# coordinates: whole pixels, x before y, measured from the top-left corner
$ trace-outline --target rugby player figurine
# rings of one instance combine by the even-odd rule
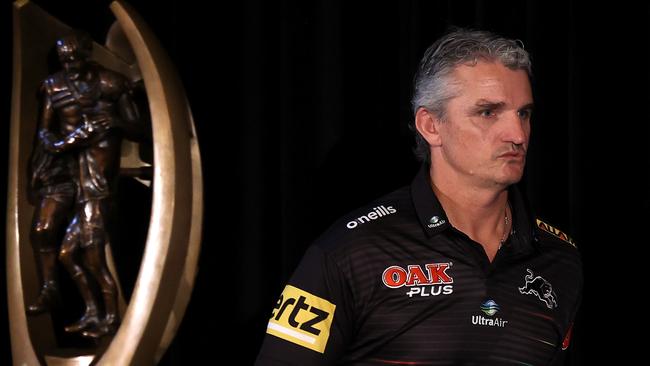
[[[117,286],[106,264],[105,247],[109,240],[107,222],[120,166],[120,150],[123,132],[137,126],[138,112],[132,100],[130,82],[122,75],[88,60],[92,50],[92,40],[88,34],[77,31],[56,41],[56,49],[63,69],[47,77],[42,86],[42,109],[30,169],[30,196],[35,207],[31,236],[31,242],[36,254],[42,286],[39,296],[27,309],[29,315],[39,314],[50,310],[58,296],[56,273],[57,257],[71,275],[85,303],[85,312],[78,321],[65,327],[66,332],[79,332],[86,337],[99,338],[114,331],[118,323]],[[93,281],[102,294],[93,293]]]

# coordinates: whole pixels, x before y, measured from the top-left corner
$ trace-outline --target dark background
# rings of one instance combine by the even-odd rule
[[[193,296],[181,327],[161,364],[186,365],[202,359],[207,364],[221,364],[227,358],[243,365],[252,363],[264,333],[268,313],[307,245],[338,216],[410,181],[418,167],[410,152],[412,138],[407,128],[411,82],[417,62],[427,46],[451,25],[483,28],[523,40],[533,59],[536,109],[527,172],[521,186],[529,193],[538,215],[575,237],[583,256],[586,281],[582,309],[575,329],[572,359],[585,366],[605,357],[616,357],[622,363],[646,349],[641,337],[633,338],[630,328],[646,322],[646,304],[635,300],[647,290],[643,255],[639,254],[647,244],[649,141],[649,98],[650,8],[642,4],[589,3],[588,7],[571,0],[560,3],[521,1],[417,1],[367,2],[325,0],[311,1],[264,1],[210,2],[182,1],[134,1],[130,2],[149,23],[176,64],[191,103],[202,152],[206,210],[200,267]],[[62,1],[57,5],[38,3],[74,27],[86,29],[100,42],[112,20],[106,1]],[[10,111],[11,73],[11,3],[4,0],[0,13],[0,94],[0,151],[6,154]],[[10,364],[5,290],[0,293],[1,364]],[[6,156],[0,158],[0,192],[6,192]],[[1,207],[5,207],[5,195],[0,193]]]

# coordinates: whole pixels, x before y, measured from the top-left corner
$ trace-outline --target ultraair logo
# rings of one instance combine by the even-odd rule
[[[438,216],[434,216],[430,218],[429,223],[427,226],[429,228],[435,228],[440,226],[446,223],[446,220],[441,218]]]
[[[549,309],[553,309],[557,307],[557,303],[556,300],[557,296],[554,291],[551,284],[546,280],[540,276],[535,276],[531,270],[527,268],[528,275],[524,276],[525,283],[523,287],[519,287],[518,289],[521,294],[528,294],[533,295],[546,304]]]
[[[499,305],[493,300],[490,299],[481,304],[480,309],[491,318],[487,318],[481,315],[473,315],[471,320],[473,325],[500,327],[502,328],[505,327],[508,321],[498,317],[492,318],[500,309]]]
[[[365,223],[397,212],[398,211],[391,206],[386,207],[383,205],[373,208],[373,210],[365,215],[359,217],[354,220],[347,223],[346,226],[349,229],[354,229],[360,225]]]
[[[500,308],[499,307],[497,303],[490,299],[490,300],[485,301],[481,306],[481,310],[488,316],[492,316],[498,312]]]
[[[382,275],[382,280],[385,286],[394,289],[404,287],[408,288],[406,295],[410,297],[417,296],[423,297],[443,295],[448,295],[453,293],[453,278],[449,275],[448,271],[452,265],[452,262],[444,263],[432,263],[424,265],[425,270],[419,265],[408,265],[406,269],[399,266],[391,266],[385,269]]]

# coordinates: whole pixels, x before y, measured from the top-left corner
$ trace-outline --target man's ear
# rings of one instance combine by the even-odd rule
[[[438,127],[439,123],[439,118],[435,114],[424,108],[420,107],[417,111],[415,115],[415,125],[418,131],[421,135],[428,143],[431,146],[441,146],[442,143]]]

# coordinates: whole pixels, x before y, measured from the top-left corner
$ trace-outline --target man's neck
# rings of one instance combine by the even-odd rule
[[[506,211],[508,199],[507,187],[482,188],[474,186],[459,179],[454,179],[447,174],[438,174],[432,169],[430,173],[432,189],[443,207],[450,223],[456,228],[483,246],[491,261],[499,247],[500,240],[504,237],[504,233],[510,229],[504,217],[511,214]]]
[[[87,67],[85,63],[77,62],[72,63],[64,64],[64,67],[66,71],[67,76],[70,80],[77,81],[86,81],[89,75]]]

